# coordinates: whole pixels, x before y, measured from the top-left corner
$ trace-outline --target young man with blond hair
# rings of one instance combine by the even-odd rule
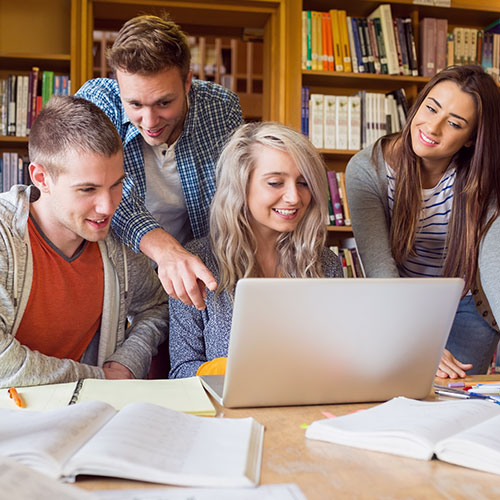
[[[17,185],[0,197],[0,386],[5,387],[75,381],[80,378],[141,378],[147,375],[152,355],[166,335],[168,316],[167,297],[147,258],[128,249],[110,231],[111,219],[121,199],[124,178],[122,144],[114,126],[97,106],[81,98],[57,96],[52,98],[39,114],[31,130],[29,144],[31,186]]]
[[[186,36],[175,23],[166,18],[144,15],[129,20],[121,29],[108,55],[109,64],[115,73],[116,80],[99,78],[89,81],[78,91],[79,95],[95,103],[111,118],[123,141],[125,173],[124,196],[113,220],[113,228],[121,239],[135,250],[143,252],[157,263],[159,276],[168,294],[200,309],[205,307],[203,298],[207,287],[212,290],[217,286],[214,277],[199,259],[183,249],[182,245],[194,237],[199,238],[208,233],[208,209],[215,191],[215,166],[226,139],[242,122],[239,100],[235,94],[217,84],[192,79],[190,68],[190,54]]]

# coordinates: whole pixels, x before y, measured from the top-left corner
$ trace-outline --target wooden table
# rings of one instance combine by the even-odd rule
[[[261,484],[293,482],[298,484],[309,500],[322,499],[440,499],[447,500],[454,499],[475,500],[500,498],[500,476],[456,466],[436,460],[423,461],[305,439],[303,425],[325,417],[322,411],[338,416],[372,406],[371,404],[346,404],[311,406],[231,410],[218,407],[218,417],[253,417],[265,426]],[[150,483],[144,483],[110,479],[86,478],[77,481],[77,485],[86,489],[153,487]],[[481,380],[499,380],[498,376],[472,376],[466,380],[477,382]],[[447,381],[440,380],[441,385],[446,385]]]

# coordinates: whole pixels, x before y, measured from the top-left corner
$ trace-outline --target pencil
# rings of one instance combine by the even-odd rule
[[[16,405],[21,408],[24,408],[25,406],[21,397],[17,391],[16,388],[12,387],[8,389],[8,390],[10,398],[13,399]]]

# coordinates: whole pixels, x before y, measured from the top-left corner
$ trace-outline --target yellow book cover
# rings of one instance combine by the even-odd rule
[[[339,25],[338,20],[337,9],[332,9],[328,12],[330,12],[332,31],[333,46],[335,63],[335,71],[344,71],[343,60],[342,46],[341,42]]]
[[[339,28],[340,32],[341,44],[343,56],[343,64],[345,72],[352,72],[352,68],[351,57],[348,34],[347,23],[347,16],[345,10],[337,10]]]

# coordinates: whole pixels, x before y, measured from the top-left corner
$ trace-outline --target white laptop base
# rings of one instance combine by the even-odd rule
[[[225,407],[251,407],[382,401],[400,395],[421,399],[428,395],[456,312],[464,284],[460,278],[332,279],[279,279],[251,278],[238,281],[235,299],[226,376],[201,376],[206,389]]]

